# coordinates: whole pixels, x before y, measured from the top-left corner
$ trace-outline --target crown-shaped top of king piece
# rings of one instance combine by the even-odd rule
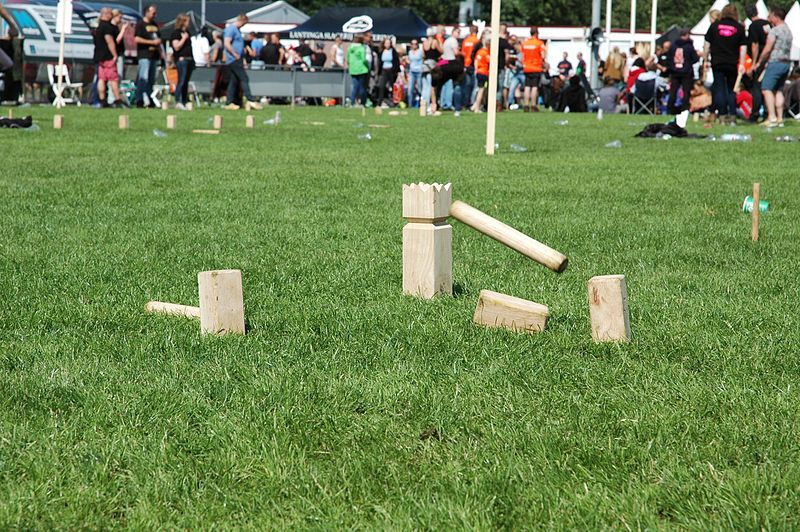
[[[419,183],[417,184],[403,185],[403,217],[410,220],[443,220],[448,219],[452,196],[452,183],[443,184],[435,183],[431,184]]]

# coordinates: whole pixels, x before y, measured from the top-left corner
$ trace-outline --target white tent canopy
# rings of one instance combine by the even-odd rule
[[[785,22],[789,27],[793,35],[793,43],[791,55],[791,60],[800,60],[800,5],[796,0],[785,18]]]
[[[269,4],[248,12],[249,22],[240,29],[244,33],[252,32],[261,33],[283,32],[290,30],[309,19],[308,15],[287,2],[282,0],[278,0]],[[235,21],[235,17],[227,21],[231,23]]]
[[[703,17],[691,30],[691,34],[696,35],[705,35],[707,32],[711,24],[708,13],[712,10],[720,10],[731,2],[727,0],[716,0]],[[768,9],[764,1],[765,0],[757,0],[756,5],[759,17],[766,20],[768,13]],[[744,25],[749,26],[749,21],[746,21]]]

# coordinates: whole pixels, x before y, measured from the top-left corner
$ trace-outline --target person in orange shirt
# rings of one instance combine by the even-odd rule
[[[479,41],[478,35],[478,28],[474,25],[470,25],[469,29],[470,33],[461,43],[461,50],[464,59],[465,73],[461,84],[462,100],[464,108],[469,108],[472,103],[472,96],[475,86],[475,69],[473,63],[473,56],[474,50]]]
[[[525,85],[523,99],[524,112],[532,111],[538,112],[538,89],[545,66],[546,48],[544,42],[539,39],[538,31],[538,27],[530,27],[531,37],[522,43],[523,69],[525,76]]]
[[[490,39],[487,38],[483,40],[481,48],[475,53],[474,62],[477,86],[479,87],[476,99],[472,107],[472,112],[479,113],[484,96],[487,90],[488,81],[490,69]]]

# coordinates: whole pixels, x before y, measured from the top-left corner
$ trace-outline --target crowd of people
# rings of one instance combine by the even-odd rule
[[[663,101],[664,111],[674,114],[687,110],[694,113],[705,112],[707,120],[734,125],[738,118],[754,122],[760,121],[769,126],[783,125],[787,99],[797,103],[800,71],[793,70],[790,54],[793,38],[791,31],[785,21],[786,11],[778,6],[770,9],[767,20],[760,19],[755,5],[747,5],[745,11],[750,26],[746,29],[734,4],[729,4],[720,11],[713,10],[709,13],[711,24],[705,36],[703,50],[696,50],[688,28],[679,29],[679,36],[674,42],[665,41],[652,56],[641,55],[632,47],[627,55],[614,48],[600,67],[604,86],[599,92],[598,107],[608,112],[615,112],[626,106],[633,111],[637,105]]]
[[[733,3],[718,11],[709,12],[711,21],[702,50],[697,50],[687,28],[682,28],[674,41],[665,40],[652,54],[647,46],[633,47],[624,53],[615,46],[597,68],[603,86],[591,88],[587,63],[579,52],[572,59],[566,51],[554,67],[548,63],[548,43],[541,39],[537,27],[530,27],[523,38],[510,33],[506,24],[501,24],[498,39],[498,65],[491,65],[491,31],[473,26],[448,30],[443,26],[430,27],[426,36],[401,45],[388,38],[374,43],[371,31],[356,35],[350,44],[338,37],[331,43],[301,41],[293,46],[283,46],[279,34],[243,34],[241,29],[249,20],[243,13],[221,31],[204,30],[192,36],[187,14],[178,15],[168,36],[158,25],[156,5],[148,5],[137,24],[126,24],[120,11],[105,7],[100,10],[95,37],[93,103],[97,106],[121,106],[154,107],[153,90],[159,66],[163,62],[174,76],[172,81],[177,109],[186,109],[194,68],[214,65],[217,71],[210,97],[231,109],[262,107],[250,90],[248,71],[264,68],[313,70],[323,68],[345,69],[350,75],[352,88],[348,104],[390,107],[398,105],[419,108],[426,114],[441,114],[442,110],[482,112],[492,105],[499,111],[516,110],[535,112],[546,106],[556,111],[653,112],[677,114],[685,110],[705,113],[708,119],[733,124],[738,118],[780,126],[789,102],[800,102],[800,70],[792,68],[790,53],[793,37],[780,7],[770,9],[767,21],[759,18],[755,4],[745,7],[749,24],[746,30]],[[137,59],[135,89],[130,100],[121,93],[125,31],[133,35]],[[489,72],[495,67],[498,74],[497,94],[488,95]],[[10,31],[17,31],[13,20],[0,5],[0,14],[8,23]],[[0,50],[0,71],[10,67],[9,57]]]

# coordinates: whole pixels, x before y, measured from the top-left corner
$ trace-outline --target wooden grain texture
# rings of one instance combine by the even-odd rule
[[[544,305],[527,300],[488,290],[481,290],[473,318],[474,323],[494,328],[504,328],[519,332],[534,333],[544,331],[549,315],[549,309]]]
[[[224,335],[230,333],[245,333],[243,298],[242,277],[240,270],[213,270],[198,273],[198,281],[200,305],[201,333],[205,334]]]
[[[129,127],[129,116],[127,115],[120,115],[118,119],[118,125],[119,129],[128,129]]]
[[[223,119],[222,115],[214,115],[213,120],[213,128],[217,130],[218,130],[222,129],[223,125]]]
[[[62,115],[54,115],[53,120],[53,128],[56,129],[62,129],[64,124],[64,116]]]
[[[176,129],[177,125],[177,119],[176,115],[168,115],[166,119],[166,128],[172,130]]]
[[[451,184],[419,184],[403,185],[403,216],[409,222],[403,229],[403,293],[428,299],[438,294],[452,294],[452,228],[447,222],[452,190]]]
[[[199,307],[156,301],[149,301],[145,306],[145,311],[149,313],[158,313],[200,319],[200,309]]]
[[[220,133],[220,130],[212,129],[214,130],[200,129],[194,129],[196,130],[191,131],[196,134],[200,134],[215,135]]]
[[[455,200],[450,207],[450,215],[469,226],[558,273],[564,272],[568,264],[568,258],[561,253],[463,202]]]
[[[760,183],[757,182],[753,184],[752,200],[753,198],[751,237],[753,242],[757,242],[759,238],[760,212]]]
[[[595,342],[620,341],[629,341],[631,337],[626,281],[624,275],[606,275],[591,278],[588,282],[588,301],[589,305],[592,337]]]

